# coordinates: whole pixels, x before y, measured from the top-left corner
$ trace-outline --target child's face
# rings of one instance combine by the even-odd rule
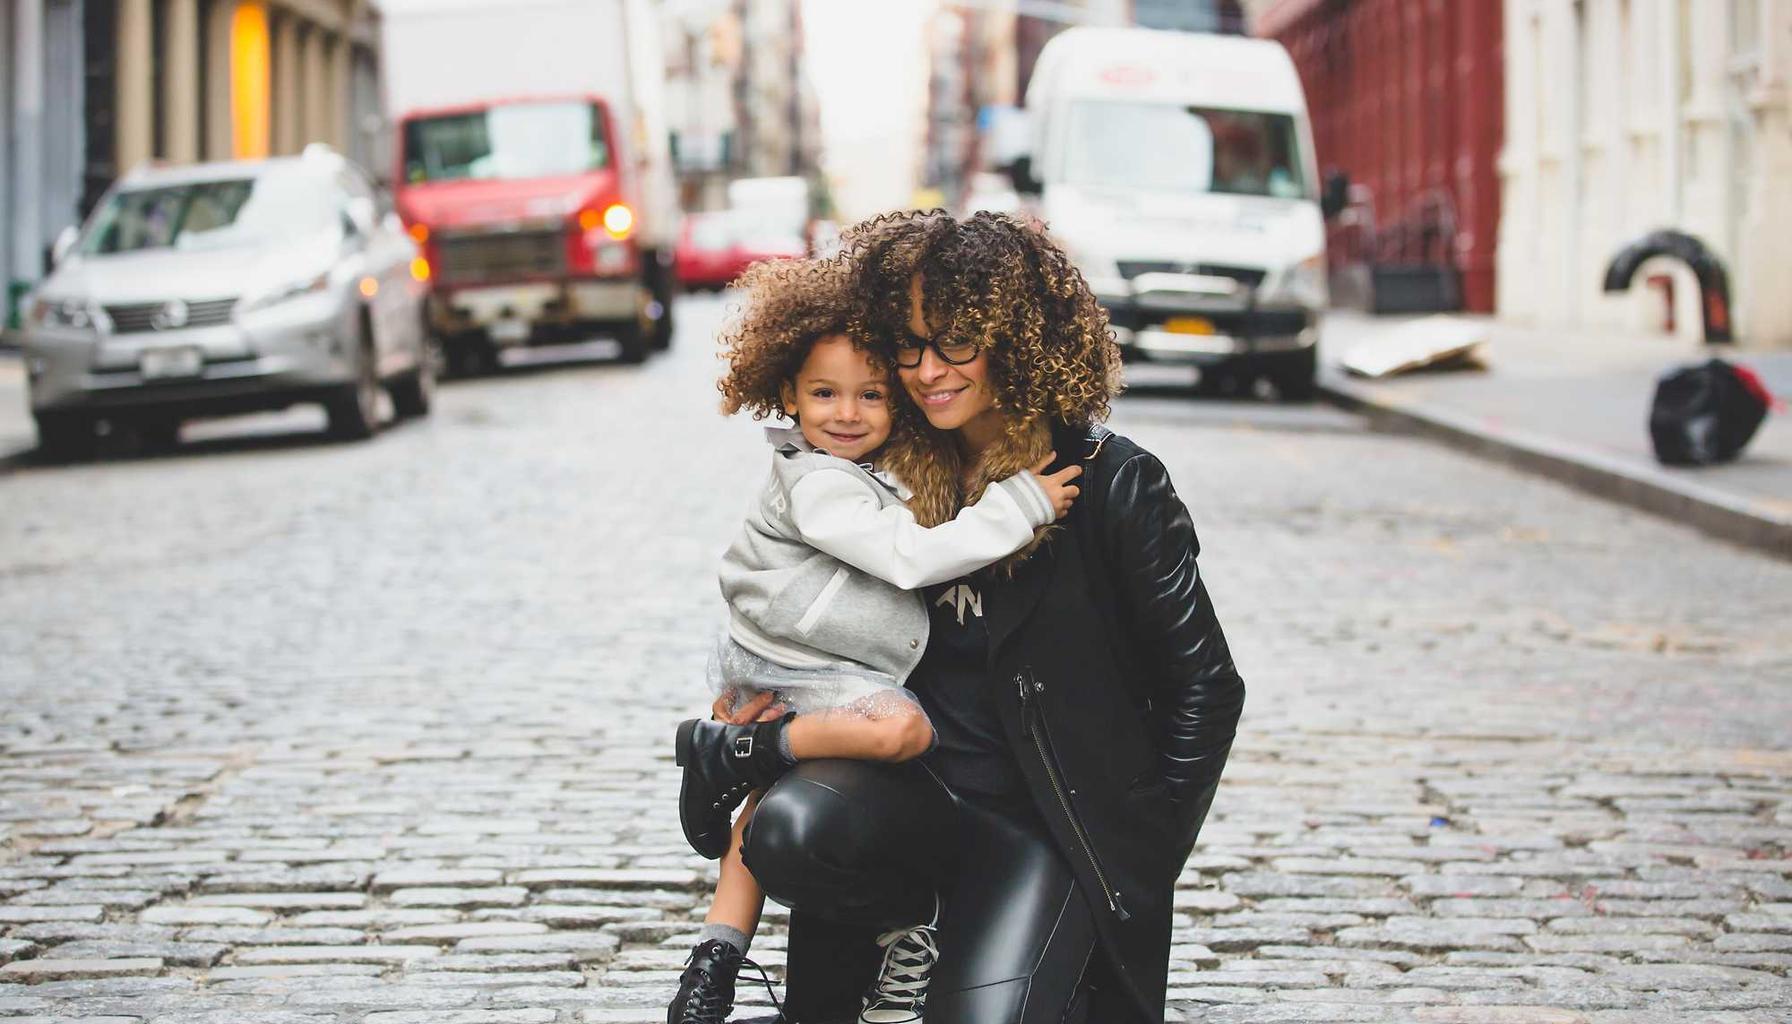
[[[857,462],[883,445],[891,433],[890,389],[885,375],[843,335],[831,335],[815,342],[794,381],[784,384],[785,412],[796,420],[808,443],[839,458]]]

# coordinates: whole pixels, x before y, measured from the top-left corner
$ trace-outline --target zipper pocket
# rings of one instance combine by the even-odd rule
[[[1108,907],[1122,921],[1129,921],[1131,916],[1124,906],[1122,894],[1110,884],[1079,815],[1071,804],[1068,791],[1055,757],[1055,746],[1050,739],[1049,728],[1042,709],[1032,703],[1031,692],[1043,691],[1043,684],[1032,678],[1029,671],[1015,676],[1021,704],[1021,718],[1023,734],[1032,740],[1056,797],[1094,873]]]
[[[795,628],[799,635],[807,636],[816,626],[839,591],[847,581],[848,571],[844,566],[836,570],[797,623]]]

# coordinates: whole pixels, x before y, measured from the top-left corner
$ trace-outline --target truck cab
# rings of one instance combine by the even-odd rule
[[[1327,302],[1324,229],[1310,129],[1299,79],[1286,52],[1274,41],[1139,29],[1072,28],[1053,38],[1042,52],[1026,95],[1030,152],[1014,166],[1016,183],[1081,270],[1108,314],[1123,355],[1129,359],[1198,365],[1206,376],[1248,383],[1266,376],[1284,398],[1308,398],[1313,390],[1319,317]]]
[[[497,347],[564,340],[586,330],[615,335],[628,361],[643,357],[662,327],[669,329],[670,293],[656,254],[645,249],[638,231],[639,211],[608,102],[594,95],[511,99],[412,112],[402,117],[397,135],[396,203],[413,237],[423,248],[431,270],[430,323],[444,341],[451,363],[474,363]]]
[[[424,248],[430,273],[429,321],[453,370],[466,373],[491,368],[501,348],[609,336],[619,343],[623,361],[638,362],[671,339],[674,283],[672,259],[680,224],[664,115],[663,59],[654,7],[646,0],[390,0],[384,5],[388,106],[399,114],[394,134],[393,187],[396,206],[413,238]],[[500,44],[521,59],[492,60],[492,47]]]

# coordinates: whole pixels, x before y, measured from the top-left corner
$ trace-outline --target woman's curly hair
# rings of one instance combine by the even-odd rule
[[[886,354],[908,333],[911,278],[920,275],[924,316],[938,342],[969,341],[990,355],[990,377],[1011,437],[1028,430],[1043,417],[1076,426],[1105,420],[1120,383],[1120,356],[1109,329],[1107,315],[1065,253],[1036,226],[1006,215],[980,212],[961,220],[942,210],[889,213],[856,225],[844,232],[845,256],[853,264],[859,301],[853,334],[867,338]],[[910,418],[917,414],[903,402],[897,407]]]
[[[883,354],[852,329],[858,318],[851,266],[842,256],[823,259],[793,259],[757,263],[742,274],[735,284],[744,292],[744,301],[720,333],[720,345],[728,369],[718,383],[724,413],[731,414],[748,409],[756,420],[784,414],[783,385],[794,380],[815,342],[830,335],[845,335],[886,374],[891,367]]]

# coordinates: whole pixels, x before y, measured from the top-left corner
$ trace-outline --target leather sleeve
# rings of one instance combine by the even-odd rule
[[[1173,798],[1199,816],[1187,826],[1196,830],[1228,756],[1246,693],[1196,565],[1199,545],[1189,513],[1176,494],[1165,468],[1155,456],[1142,452],[1130,457],[1115,473],[1109,495],[1105,528],[1125,636],[1132,643],[1134,668],[1142,674],[1161,759],[1160,767]]]

